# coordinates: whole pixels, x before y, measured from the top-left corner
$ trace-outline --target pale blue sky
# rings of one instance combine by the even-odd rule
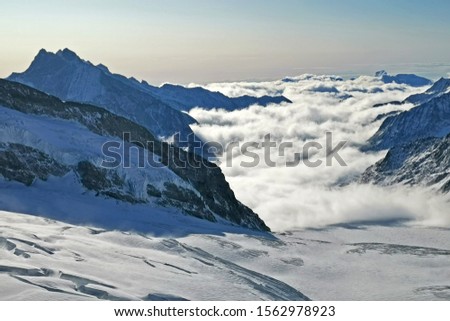
[[[382,0],[343,0],[339,1],[309,0],[258,1],[254,0],[166,0],[140,1],[96,0],[60,1],[52,0],[30,1],[0,1],[0,38],[2,42],[0,54],[0,77],[4,77],[15,71],[23,71],[41,47],[51,51],[67,47],[75,51],[83,58],[109,66],[112,71],[142,79],[158,84],[165,81],[185,83],[248,79],[269,79],[308,72],[345,74],[368,73],[384,68],[392,72],[415,72],[434,77],[450,73],[450,1]]]

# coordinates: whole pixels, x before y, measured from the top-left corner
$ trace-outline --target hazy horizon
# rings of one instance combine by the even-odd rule
[[[38,2],[24,2],[3,4],[0,22],[0,33],[5,45],[0,56],[0,78],[25,70],[41,48],[54,52],[67,47],[94,64],[103,63],[113,72],[144,79],[153,84],[171,82],[184,84],[244,80],[267,80],[306,73],[351,76],[362,74],[370,75],[383,68],[392,73],[416,73],[433,79],[450,74],[450,60],[447,55],[450,50],[450,22],[447,18],[450,11],[450,3],[443,1],[397,1],[393,3],[386,0],[361,2],[349,0],[333,3],[325,1],[285,1],[281,4],[271,1],[232,1],[211,2],[203,0],[185,1],[178,0],[145,2],[136,0],[124,2],[111,0],[106,7],[102,1],[78,1],[61,6],[56,0],[46,0]]]

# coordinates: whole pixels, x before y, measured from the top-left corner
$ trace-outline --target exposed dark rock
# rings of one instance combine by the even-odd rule
[[[162,195],[161,191],[152,185],[151,184],[147,184],[147,189],[146,187],[147,195],[152,197],[156,197],[158,198],[162,196]]]
[[[97,167],[88,161],[82,161],[78,163],[76,170],[80,178],[81,184],[89,190],[97,192],[99,194],[103,195],[122,201],[132,203],[144,203],[145,200],[137,198],[133,195],[132,191],[128,190],[126,182],[118,175],[116,171]]]
[[[28,146],[13,143],[7,144],[0,142],[0,174],[6,179],[20,182],[28,186],[32,184],[36,179],[47,180],[50,175],[57,176],[64,176],[69,170],[69,168],[59,163],[46,154],[38,150]]]
[[[164,202],[173,205],[188,204],[189,207],[183,206],[183,210],[188,214],[194,216],[206,219],[215,223],[216,219],[212,213],[206,208],[204,203],[202,199],[196,194],[191,190],[181,187],[172,183],[167,182],[164,184],[165,188],[163,192]]]
[[[404,102],[396,101],[389,101],[391,102],[381,103],[380,103],[373,105],[374,108],[383,107],[390,104],[393,105],[402,105],[403,103]]]

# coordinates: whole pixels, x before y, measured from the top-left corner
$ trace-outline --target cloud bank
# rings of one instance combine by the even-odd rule
[[[251,82],[215,83],[204,86],[210,90],[219,91],[229,96],[254,95],[284,95],[294,103],[263,107],[255,105],[243,110],[229,112],[219,109],[209,111],[199,108],[192,109],[190,113],[200,124],[193,126],[194,132],[205,140],[218,142],[225,145],[231,142],[261,142],[267,133],[279,142],[293,142],[294,146],[286,151],[285,155],[280,157],[275,149],[271,153],[271,159],[277,163],[277,167],[269,167],[262,162],[257,167],[245,168],[239,164],[250,160],[236,151],[231,158],[232,166],[228,166],[223,158],[221,167],[237,197],[261,216],[272,229],[279,230],[322,226],[360,221],[372,222],[409,220],[415,223],[440,226],[450,226],[450,217],[446,217],[448,197],[436,194],[423,188],[410,188],[397,186],[389,188],[349,183],[369,166],[384,156],[385,152],[367,154],[360,152],[359,148],[380,126],[382,120],[374,121],[377,116],[391,111],[410,109],[412,105],[401,106],[389,105],[373,108],[375,104],[401,100],[423,90],[403,85],[383,83],[376,78],[363,76],[352,80],[344,80],[336,76],[303,75],[273,82]],[[286,160],[293,160],[295,152],[300,152],[303,145],[314,140],[325,146],[325,132],[333,133],[333,147],[340,141],[348,141],[340,154],[348,166],[341,166],[336,162],[330,167],[323,165],[313,168],[301,163],[294,167],[285,167]],[[325,149],[314,152],[311,158],[325,160]],[[251,150],[263,158],[263,149],[255,148]]]

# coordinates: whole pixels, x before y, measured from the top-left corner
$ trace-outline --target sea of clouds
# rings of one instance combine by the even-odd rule
[[[226,145],[232,142],[262,142],[265,135],[269,134],[278,142],[292,142],[295,147],[288,149],[282,157],[275,148],[271,150],[271,160],[277,163],[274,168],[261,161],[255,167],[243,167],[242,163],[251,160],[236,150],[227,158],[220,159],[222,169],[238,199],[258,213],[272,229],[278,231],[299,228],[319,228],[327,225],[357,222],[395,222],[408,221],[412,224],[422,224],[436,226],[450,226],[450,218],[447,214],[449,197],[422,187],[411,188],[404,186],[382,187],[355,183],[359,175],[368,167],[384,157],[386,151],[377,153],[362,153],[359,148],[378,130],[382,120],[373,121],[379,115],[393,111],[410,109],[412,105],[399,106],[391,104],[374,108],[375,104],[402,100],[412,94],[420,92],[425,89],[396,84],[385,84],[377,78],[364,76],[349,80],[334,76],[303,75],[270,82],[241,82],[209,84],[203,87],[234,97],[244,95],[260,96],[265,95],[283,95],[291,100],[292,104],[261,106],[252,106],[246,109],[229,112],[221,109],[207,110],[200,108],[191,109],[190,113],[199,123],[193,126],[194,132],[206,141],[213,141]],[[315,141],[325,146],[326,131],[333,134],[333,147],[340,141],[347,141],[346,146],[338,153],[348,166],[343,166],[334,161],[332,166],[307,167],[303,162],[293,167],[286,167],[286,160],[294,160],[294,152],[300,152],[305,143]],[[308,154],[312,160],[325,160],[325,149]],[[264,159],[264,149],[254,147],[250,150]]]

